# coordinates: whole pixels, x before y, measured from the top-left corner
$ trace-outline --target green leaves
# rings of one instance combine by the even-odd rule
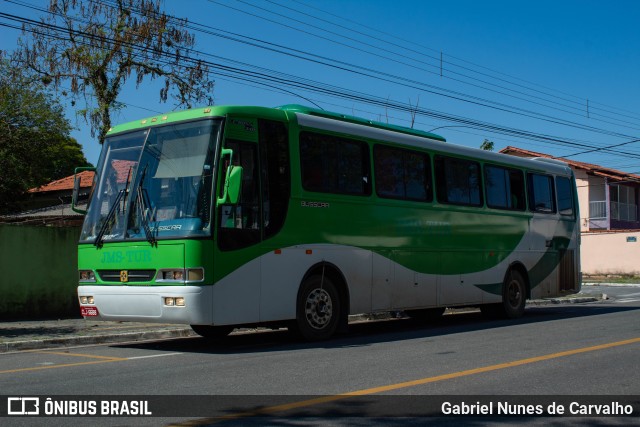
[[[50,0],[49,13],[42,18],[42,23],[26,25],[23,32],[25,38],[18,41],[19,49],[13,54],[13,61],[34,70],[48,84],[52,84],[57,88],[70,87],[72,102],[79,101],[87,104],[81,115],[91,127],[91,132],[102,143],[111,124],[111,114],[121,90],[130,76],[134,78],[138,87],[144,80],[164,79],[159,99],[164,102],[171,97],[177,102],[177,107],[189,107],[196,104],[213,104],[213,92],[214,82],[209,77],[209,67],[199,61],[182,54],[191,50],[195,44],[195,36],[185,29],[187,20],[166,15],[161,9],[159,0],[119,0],[115,2],[86,2],[75,0]]]
[[[86,165],[87,161],[83,154],[81,145],[74,139],[70,137],[71,126],[64,116],[63,109],[54,96],[37,79],[25,74],[21,69],[12,67],[4,60],[0,65],[0,214],[19,210],[28,190],[72,174],[75,167]]]

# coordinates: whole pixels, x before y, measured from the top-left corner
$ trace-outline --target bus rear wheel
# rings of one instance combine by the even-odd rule
[[[223,338],[229,334],[234,328],[230,326],[224,326],[202,325],[190,325],[193,331],[197,334],[205,338],[212,340],[217,340]]]
[[[505,282],[503,292],[503,303],[502,303],[506,317],[510,319],[519,318],[524,314],[527,294],[525,281],[521,274],[516,270],[511,270]]]
[[[510,270],[505,279],[502,291],[502,302],[497,304],[490,304],[481,306],[481,312],[486,316],[492,318],[503,318],[512,319],[519,318],[524,314],[527,294],[526,283],[521,273],[516,270]]]
[[[341,309],[339,295],[335,285],[331,279],[325,276],[317,275],[313,275],[304,280],[299,292],[297,302],[295,329],[303,338],[309,341],[316,341],[328,339],[334,334],[338,326]]]

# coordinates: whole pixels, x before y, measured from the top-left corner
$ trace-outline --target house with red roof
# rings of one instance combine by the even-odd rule
[[[582,231],[617,230],[640,230],[639,211],[639,203],[640,175],[631,174],[602,166],[549,155],[516,147],[509,146],[499,152],[520,157],[539,157],[556,159],[565,162],[573,169],[576,179],[580,211]]]
[[[640,226],[639,215],[640,175],[632,174],[594,164],[581,162],[515,147],[509,146],[499,151],[502,153],[522,157],[535,157],[552,158],[566,162],[573,169],[576,180],[579,205],[581,233],[581,267],[584,275],[640,275]]]
[[[0,222],[11,223],[41,224],[56,225],[81,225],[84,216],[78,214],[71,209],[71,201],[74,184],[74,175],[69,176],[29,190],[30,197],[25,203],[25,210],[17,214],[3,216]],[[79,201],[80,205],[85,204],[88,199],[92,186],[94,175],[94,171],[83,171],[78,174],[80,181]]]

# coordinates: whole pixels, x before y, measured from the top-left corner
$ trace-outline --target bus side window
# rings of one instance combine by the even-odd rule
[[[371,194],[369,148],[367,144],[358,140],[305,131],[300,133],[300,159],[303,188],[308,191],[341,194],[346,194],[367,196]]]
[[[395,148],[377,144],[374,147],[374,171],[376,192],[379,197],[429,202],[432,201],[431,174],[429,158],[427,154],[411,150]]]
[[[478,207],[483,205],[483,199],[481,189],[481,175],[479,163],[469,160],[437,155],[435,159],[436,192],[437,198],[439,203]]]
[[[260,214],[259,195],[257,148],[256,143],[227,140],[226,146],[234,151],[233,164],[243,167],[241,195],[237,205],[220,205],[219,214],[218,245],[223,250],[234,250],[250,246],[260,241],[260,235],[259,218]],[[225,175],[227,165],[221,169],[221,176]]]
[[[530,173],[528,178],[530,210],[541,213],[551,214],[556,212],[553,181],[553,177],[541,174]]]
[[[290,169],[288,132],[284,124],[280,122],[260,119],[258,122],[259,128],[260,154],[260,162],[262,198],[262,225],[264,229],[263,235],[264,239],[271,237],[278,233],[284,224],[286,218],[290,194]]]
[[[524,176],[522,171],[505,167],[486,164],[484,168],[485,189],[487,206],[494,209],[515,210],[524,211],[525,207]]]
[[[556,177],[556,190],[558,205],[558,210],[561,215],[568,216],[574,216],[574,201],[571,182],[570,178],[560,177]]]

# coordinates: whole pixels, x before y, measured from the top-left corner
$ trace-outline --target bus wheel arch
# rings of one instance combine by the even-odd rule
[[[328,339],[337,331],[344,331],[347,327],[349,308],[349,294],[345,278],[341,271],[333,264],[326,262],[321,262],[311,267],[304,276],[299,286],[296,301],[296,318],[293,326],[302,337],[310,341],[315,341]]]

